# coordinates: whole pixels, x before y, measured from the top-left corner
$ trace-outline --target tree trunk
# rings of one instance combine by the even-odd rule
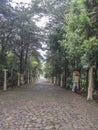
[[[56,86],[58,83],[58,76],[56,74]]]
[[[23,85],[24,83],[24,74],[20,74],[20,84]]]
[[[7,89],[7,69],[4,69],[4,91],[8,90]]]
[[[95,69],[94,73],[95,72],[94,77],[94,81],[95,85],[94,83],[94,88],[96,91],[98,86],[97,77],[98,79],[97,74],[97,69]]]
[[[89,72],[89,82],[88,91],[87,100],[93,100],[93,93],[94,83],[93,70],[94,66],[91,66]]]
[[[4,39],[2,39],[1,44],[0,59],[0,64],[5,65],[6,63],[6,52],[5,48]]]
[[[56,76],[56,80],[55,85],[57,85],[57,74]]]
[[[30,83],[32,83],[32,72],[31,70],[30,77]]]
[[[29,76],[29,69],[28,72],[28,85],[30,83]]]
[[[52,83],[54,83],[54,77],[52,75]]]
[[[63,87],[66,88],[66,81],[67,71],[65,66],[65,69],[63,77]]]
[[[86,93],[88,88],[87,85],[88,87],[88,75],[89,71],[87,69],[86,72]]]
[[[24,52],[22,48],[20,56],[20,84],[23,85],[24,83],[24,61],[23,56],[24,58]]]

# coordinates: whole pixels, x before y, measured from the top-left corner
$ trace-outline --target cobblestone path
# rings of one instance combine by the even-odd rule
[[[1,92],[0,95],[0,130],[98,130],[98,105],[95,103],[91,102],[87,102],[86,99],[76,94],[59,87],[54,86],[48,83],[47,81],[41,80],[36,85],[32,86],[28,86],[24,88],[21,88],[12,90],[5,92]]]

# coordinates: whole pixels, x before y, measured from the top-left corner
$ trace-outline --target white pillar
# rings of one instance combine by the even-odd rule
[[[20,86],[20,73],[18,73],[18,79],[17,86]]]
[[[91,66],[90,70],[89,71],[89,82],[88,91],[87,100],[93,100],[93,95],[94,83],[93,70],[94,66]]]
[[[63,87],[63,75],[61,74],[60,86],[61,87]]]
[[[56,86],[56,77],[54,77],[54,83]]]
[[[20,74],[20,80],[22,86],[24,83],[24,74]]]
[[[57,75],[57,85],[59,85],[59,77]]]
[[[7,81],[6,76],[7,78],[7,73],[5,73],[9,70],[5,69],[3,70],[4,72],[4,84],[3,88],[5,92],[7,89]]]

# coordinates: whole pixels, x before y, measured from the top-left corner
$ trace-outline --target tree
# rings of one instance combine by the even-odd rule
[[[57,0],[48,0],[50,1],[46,1],[46,5],[47,13],[49,17],[49,22],[46,27],[49,31],[49,40],[48,45],[50,49],[49,50],[48,56],[47,60],[48,59],[50,63],[50,66],[52,66],[52,77],[55,76],[56,76],[56,79],[59,79],[59,83],[60,81],[62,76],[59,76],[63,73],[64,82],[63,86],[66,86],[66,80],[67,74],[66,69],[67,71],[67,64],[65,48],[63,48],[61,44],[58,42],[62,39],[62,35],[64,31],[63,29],[65,22],[65,14],[69,12],[68,11],[70,1],[64,0],[60,1],[60,0],[55,1]]]
[[[97,18],[96,16],[96,12],[97,11],[93,12],[97,6],[97,3],[93,1],[86,1],[86,3],[84,0],[80,1],[76,1],[72,2],[71,6],[70,7],[70,11],[66,17],[67,17],[67,20],[65,26],[65,34],[63,35],[64,39],[63,41],[62,39],[62,45],[63,43],[66,49],[66,52],[68,56],[68,60],[71,65],[73,69],[76,68],[80,70],[80,72],[82,68],[83,70],[83,66],[87,66],[90,67],[91,72],[93,72],[91,68],[93,68],[94,65],[96,65],[97,59],[96,60],[97,54],[97,30],[95,28],[96,22]],[[90,77],[89,84],[89,88],[91,88],[92,84],[90,86],[91,81],[93,81]],[[96,20],[94,21],[92,21],[92,18],[95,18]],[[88,100],[93,98],[92,97],[89,96]],[[86,59],[84,63],[83,61],[84,57]],[[90,76],[93,78],[92,74],[90,72]],[[93,92],[93,89],[90,90]],[[82,62],[79,62],[80,61]]]
[[[24,78],[24,72],[27,71],[28,63],[28,59],[32,54],[36,56],[37,52],[36,54],[37,49],[41,48],[41,44],[39,43],[38,36],[37,36],[39,32],[38,32],[39,30],[37,26],[35,24],[31,19],[31,15],[28,15],[29,10],[23,6],[19,7],[21,8],[16,8],[15,11],[15,16],[13,28],[14,28],[13,41],[11,42],[12,44],[12,48],[11,48],[13,52],[19,59],[19,67],[20,79],[20,83],[22,84],[24,83],[23,78],[24,80],[23,76]]]
[[[26,6],[28,5],[22,3],[13,8],[11,5],[3,1],[0,10],[0,18],[1,16],[0,23],[0,55],[1,59],[0,63],[1,67],[1,72],[3,68],[8,67],[10,72],[11,71],[13,70],[13,66],[11,66],[12,61],[13,57],[15,58],[17,63],[19,63],[15,66],[16,72],[17,70],[20,74],[20,83],[23,84],[23,75],[27,73],[29,67],[30,57],[32,56],[38,59],[40,58],[38,51],[39,48],[43,48],[41,46],[40,34],[40,30],[35,24],[35,16],[38,12],[37,10],[39,7],[34,10],[34,12],[33,12],[32,7],[34,7],[36,3],[36,7],[37,5],[36,1],[34,1],[34,5],[30,6],[31,5]],[[13,55],[8,55],[11,54]]]
[[[93,94],[92,94],[94,89],[94,72],[93,70],[95,65],[96,67],[97,68],[98,67],[96,65],[98,61],[97,60],[97,56],[98,56],[96,52],[98,51],[98,44],[97,46],[98,39],[98,35],[97,37],[98,32],[97,28],[98,26],[97,21],[98,23],[98,17],[97,13],[98,7],[98,1],[91,1],[87,0],[86,2],[85,0],[85,4],[87,15],[88,13],[88,18],[90,19],[90,23],[88,27],[86,29],[86,34],[87,34],[86,36],[87,40],[86,40],[89,45],[89,48],[87,44],[87,49],[89,49],[89,53],[88,51],[87,55],[90,60],[90,65],[89,78],[90,76],[89,80],[88,95],[87,100],[92,100],[93,98]],[[96,77],[95,75],[96,79],[97,79],[97,73],[96,74],[95,72]],[[96,68],[96,72],[97,72],[97,70]]]
[[[60,45],[59,40],[63,38],[62,37],[63,30],[59,28],[54,28],[50,35],[49,34],[49,38],[48,47],[49,49],[47,57],[47,61],[46,65],[48,65],[47,67],[51,66],[49,67],[51,68],[49,72],[48,70],[48,74],[46,71],[46,75],[53,78],[54,77],[56,77],[56,84],[59,85],[60,85],[61,78],[61,74],[64,73],[65,75],[65,63],[66,65],[65,60],[65,52],[64,48]],[[50,71],[50,75],[49,73]],[[65,84],[64,85],[65,87]]]
[[[5,65],[6,63],[6,57],[7,49],[9,46],[9,40],[11,36],[12,30],[12,23],[13,25],[12,20],[12,8],[9,4],[8,5],[6,1],[2,1],[1,3],[0,10],[0,18],[1,16],[0,21],[0,57],[1,61],[0,59],[0,64]]]

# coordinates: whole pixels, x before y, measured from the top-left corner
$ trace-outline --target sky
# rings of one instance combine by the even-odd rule
[[[49,19],[47,16],[43,16],[45,17],[42,17],[40,21],[36,22],[36,25],[39,27],[45,27],[46,23]],[[32,1],[30,0],[12,0],[14,6],[15,3],[20,3],[21,2],[26,3],[30,3]]]
[[[20,3],[20,2],[29,3],[32,1],[30,0],[12,0],[13,2]]]

